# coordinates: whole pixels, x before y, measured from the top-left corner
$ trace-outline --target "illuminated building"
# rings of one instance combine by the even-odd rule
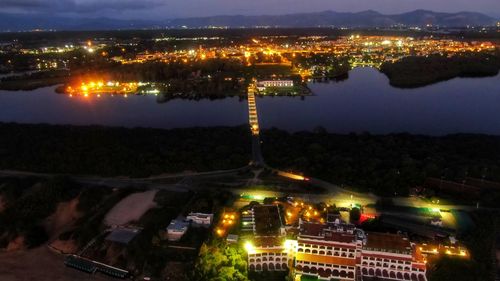
[[[404,236],[397,234],[375,233],[367,233],[351,224],[341,221],[338,215],[328,214],[326,223],[301,221],[297,240],[286,240],[284,236],[277,231],[267,233],[266,237],[257,235],[253,241],[248,241],[245,245],[248,255],[249,269],[253,271],[270,270],[268,271],[284,270],[286,265],[292,269],[296,279],[341,280],[397,280],[426,281],[426,261],[420,250]],[[261,223],[269,226],[269,221],[265,221]],[[255,224],[260,224],[258,216]]]
[[[366,243],[364,243],[362,248],[360,270],[362,280],[370,280],[375,277],[384,280],[402,280],[427,281],[425,274],[426,270],[426,263],[418,248],[405,237],[397,234],[375,233],[367,233],[366,238]]]
[[[266,81],[261,81],[257,82],[257,88],[259,91],[263,91],[264,90],[268,87],[292,87],[295,85],[294,84],[293,80],[264,80]]]
[[[361,229],[356,229],[354,225],[346,224],[337,219],[333,221],[330,217],[326,224],[310,223],[303,223],[299,234],[295,268],[296,274],[313,276],[323,280],[337,279],[344,280],[392,280],[406,280],[425,281],[426,264],[424,259],[417,248],[405,237],[401,235],[381,233],[371,233],[365,234]]]
[[[250,271],[278,271],[287,270],[289,267],[289,262],[291,262],[293,258],[292,253],[286,245],[286,241],[284,236],[278,236],[274,237],[270,236],[255,237],[252,241],[245,245],[248,255],[248,263]]]
[[[277,205],[262,205],[253,207],[252,211],[255,223],[253,227],[254,237],[251,241],[246,242],[245,247],[248,254],[248,260],[249,270],[254,271],[279,271],[288,269],[293,258],[293,241],[287,241],[285,237],[285,231],[280,214],[279,210]]]
[[[357,257],[359,260],[362,244],[362,240],[357,239],[356,228],[352,225],[341,222],[337,216],[328,215],[327,224],[307,222],[302,222],[298,238],[295,269],[296,274],[314,276],[323,280],[337,279],[348,280],[355,280],[356,273]]]

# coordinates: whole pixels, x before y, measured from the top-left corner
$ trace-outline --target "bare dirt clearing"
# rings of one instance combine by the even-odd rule
[[[114,280],[101,275],[91,275],[65,266],[63,262],[65,256],[54,253],[45,246],[30,250],[25,250],[13,252],[0,252],[0,280],[13,281],[105,281]]]
[[[124,225],[130,222],[139,220],[143,214],[147,212],[150,209],[156,207],[154,200],[157,190],[144,191],[146,192],[135,193],[128,196],[115,205],[106,216],[104,220],[104,223],[109,226]]]

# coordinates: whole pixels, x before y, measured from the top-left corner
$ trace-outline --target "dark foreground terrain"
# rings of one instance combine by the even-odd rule
[[[246,126],[234,127],[195,128],[167,130],[139,128],[135,129],[119,128],[38,125],[3,124],[0,128],[0,169],[50,173],[142,177],[167,173],[175,173],[187,171],[206,171],[239,168],[248,164],[251,156],[251,146],[250,135]],[[352,186],[362,191],[371,191],[380,195],[408,194],[408,188],[423,185],[428,177],[459,182],[467,177],[500,182],[500,136],[461,134],[437,137],[402,134],[379,135],[363,134],[340,135],[328,133],[321,127],[312,132],[289,133],[278,129],[264,130],[262,134],[264,158],[269,165],[280,169],[297,171],[341,185]],[[484,202],[493,205],[497,197],[487,194]]]

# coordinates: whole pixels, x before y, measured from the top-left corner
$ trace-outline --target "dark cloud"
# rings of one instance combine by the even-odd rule
[[[68,13],[93,13],[103,11],[115,11],[138,10],[151,9],[163,5],[165,1],[157,0],[0,0],[0,11],[5,10],[13,10],[33,12],[45,12]]]

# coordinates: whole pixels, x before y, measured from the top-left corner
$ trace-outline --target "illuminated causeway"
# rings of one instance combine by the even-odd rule
[[[253,135],[259,135],[259,127],[257,111],[255,99],[255,89],[254,85],[252,85],[248,87],[248,104],[249,118],[249,122],[251,129]]]

